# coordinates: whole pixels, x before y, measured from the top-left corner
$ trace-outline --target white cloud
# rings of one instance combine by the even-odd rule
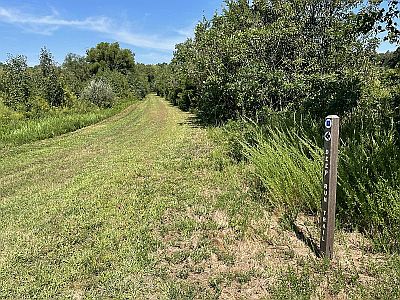
[[[187,27],[176,30],[174,31],[177,33],[182,36],[189,37],[193,38],[194,36],[194,32],[196,27],[198,23],[196,20],[195,22],[193,22],[188,26]]]
[[[89,17],[82,20],[73,20],[60,17],[58,12],[54,9],[51,15],[42,16],[38,16],[27,14],[15,9],[0,7],[0,22],[11,24],[21,27],[25,30],[39,34],[50,35],[62,27],[67,27],[96,32],[104,34],[117,41],[134,46],[165,51],[172,51],[177,43],[181,42],[188,37],[187,31],[177,31],[178,35],[172,38],[161,38],[156,35],[147,35],[136,33],[125,27],[119,25],[109,18],[105,17]]]
[[[137,60],[143,63],[149,64],[153,64],[166,62],[170,62],[172,58],[172,54],[156,52],[149,52],[145,53],[142,53],[136,54],[135,58],[137,58]]]

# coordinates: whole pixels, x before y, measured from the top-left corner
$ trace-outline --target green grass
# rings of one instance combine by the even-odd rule
[[[400,159],[399,136],[393,128],[389,130],[367,128],[360,134],[360,127],[346,120],[349,124],[344,123],[339,156],[337,206],[337,224],[344,229],[361,231],[373,240],[376,251],[399,252],[400,212]],[[322,192],[322,164],[323,150],[319,143],[309,138],[316,135],[309,133],[315,131],[315,122],[308,125],[301,122],[293,123],[293,119],[285,117],[277,122],[262,126],[249,122],[242,124],[230,124],[227,128],[232,150],[230,154],[236,158],[245,157],[248,162],[254,166],[254,173],[260,183],[259,189],[266,192],[266,199],[269,207],[284,212],[291,222],[295,221],[298,214],[301,212],[318,216]]]
[[[160,98],[151,95],[144,101],[135,103],[123,112],[90,127],[50,139],[0,149],[0,299],[213,299],[282,298],[286,295],[293,295],[299,299],[308,299],[313,296],[325,299],[320,287],[327,286],[329,295],[334,298],[346,293],[356,298],[396,298],[399,293],[399,284],[400,274],[399,257],[378,256],[359,246],[353,247],[346,235],[338,235],[338,258],[330,265],[316,258],[306,246],[290,231],[280,227],[275,215],[265,210],[251,184],[253,180],[252,166],[245,163],[235,163],[228,158],[222,130],[193,127],[189,121],[191,116],[172,107]]]
[[[52,111],[40,117],[29,119],[25,119],[21,118],[0,120],[0,149],[10,145],[19,145],[30,142],[50,138],[76,130],[98,122],[107,118],[119,112],[131,104],[133,100],[129,100],[118,103],[114,108],[105,109],[93,108],[88,111],[79,111],[71,109],[60,109]]]
[[[256,142],[256,146],[242,142],[245,155],[253,164],[257,175],[267,190],[267,197],[271,206],[282,211],[286,211],[290,215],[296,217],[299,212],[307,212],[318,213],[320,205],[320,196],[322,195],[321,176],[321,169],[323,153],[322,149],[316,146],[304,137],[299,135],[295,131],[267,128],[268,133],[265,137],[262,131],[256,131],[254,138]]]

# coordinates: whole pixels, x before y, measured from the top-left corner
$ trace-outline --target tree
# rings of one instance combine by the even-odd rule
[[[362,33],[356,25],[358,21],[353,11],[360,5],[360,1],[284,0],[227,0],[221,15],[216,15],[210,20],[204,20],[196,27],[194,39],[189,39],[184,43],[177,45],[171,65],[172,83],[171,93],[174,102],[197,108],[205,120],[218,123],[244,116],[258,119],[265,109],[278,110],[308,108],[319,118],[328,112],[341,114],[352,109],[360,98],[360,89],[371,73],[369,66],[370,58],[374,56],[374,51],[377,41],[367,34]],[[342,97],[346,97],[346,101],[342,101]]]
[[[5,68],[4,64],[0,63],[0,93],[3,92],[4,92],[4,73],[5,75],[4,66]]]
[[[40,85],[40,89],[44,98],[50,106],[55,106],[57,107],[62,105],[64,101],[64,91],[61,85],[58,74],[56,64],[52,55],[45,47],[41,49],[40,58],[40,62],[39,66],[40,72],[41,77],[39,81]]]
[[[121,49],[118,43],[111,43],[101,42],[94,48],[89,49],[87,52],[87,60],[89,63],[92,74],[95,74],[100,71],[110,70],[111,71],[117,71],[126,75],[134,70],[135,64],[134,55],[132,51],[128,49]]]
[[[151,90],[150,84],[148,80],[149,68],[149,66],[144,64],[138,63],[135,67],[135,71],[130,74],[129,76],[129,80],[131,87],[138,98],[144,98]]]
[[[386,66],[388,66],[390,68],[400,68],[400,47],[399,47],[392,53],[391,54],[389,58],[386,62]]]
[[[27,59],[25,56],[20,55],[14,57],[10,56],[7,60],[4,69],[3,81],[4,97],[5,95],[4,103],[11,108],[16,110],[25,111],[29,110],[29,99],[31,95],[31,79],[28,72]]]
[[[368,1],[363,1],[361,5],[357,14],[357,29],[365,34],[372,33],[384,33],[384,40],[389,41],[393,43],[400,43],[400,33],[399,24],[397,23],[400,16],[399,4],[399,0],[391,0],[387,1],[381,0],[370,0]]]
[[[62,75],[63,81],[69,88],[74,94],[79,96],[85,86],[86,83],[90,77],[89,66],[86,60],[86,57],[77,55],[78,54],[69,53],[65,58],[64,62],[62,66]]]

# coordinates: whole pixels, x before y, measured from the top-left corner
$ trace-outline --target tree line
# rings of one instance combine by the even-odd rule
[[[102,108],[112,107],[118,100],[132,97],[143,98],[150,90],[148,79],[148,66],[135,63],[134,53],[128,49],[121,49],[118,43],[110,43],[102,42],[87,51],[85,56],[69,53],[62,64],[58,65],[50,51],[45,47],[41,49],[38,66],[28,67],[26,56],[21,55],[9,56],[6,62],[0,65],[0,102],[13,111],[22,113],[28,117],[40,115],[54,108],[83,107],[92,105]]]
[[[395,41],[399,30],[391,23],[382,26],[383,21],[398,14],[397,1],[390,1],[389,7],[385,10],[378,5],[359,1],[326,1],[310,0],[294,1],[236,0],[225,2],[225,7],[221,14],[217,14],[209,20],[205,19],[197,25],[193,38],[177,46],[171,64],[159,66],[157,92],[184,109],[195,109],[206,122],[218,123],[241,117],[249,117],[253,119],[262,119],[264,114],[270,111],[281,111],[287,109],[320,118],[330,113],[344,116],[360,108],[374,109],[375,104],[370,101],[379,90],[393,84],[384,72],[376,68],[378,40],[375,33],[390,28],[386,38]],[[394,99],[385,99],[392,111],[399,105],[393,94]]]

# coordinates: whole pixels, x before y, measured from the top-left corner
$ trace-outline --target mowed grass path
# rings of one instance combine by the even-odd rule
[[[55,138],[0,150],[0,299],[348,299],[399,299],[400,261],[397,255],[393,257],[372,253],[369,243],[359,234],[336,233],[335,258],[331,265],[317,258],[287,223],[278,220],[279,215],[266,211],[262,202],[263,194],[255,194],[257,181],[252,177],[252,166],[245,163],[235,163],[228,158],[221,129],[202,129],[190,124],[193,116],[172,107],[163,99],[150,95],[146,100],[136,103],[118,115],[95,125]],[[318,239],[319,231],[311,217],[303,216],[298,218],[305,233],[314,228],[314,239]]]
[[[224,159],[216,151],[205,130],[190,125],[191,116],[176,109],[160,98],[151,95],[144,101],[137,103],[118,115],[96,125],[59,137],[0,151],[0,299],[45,298],[93,299],[106,298],[179,298],[199,295],[214,297],[218,292],[209,287],[209,278],[188,279],[190,272],[201,274],[207,271],[199,264],[210,259],[217,250],[218,242],[214,243],[208,232],[218,232],[224,227],[232,229],[232,237],[241,235],[250,215],[254,214],[250,204],[243,205],[243,201],[249,201],[239,168],[233,165],[224,167]],[[191,261],[196,270],[187,269]]]

